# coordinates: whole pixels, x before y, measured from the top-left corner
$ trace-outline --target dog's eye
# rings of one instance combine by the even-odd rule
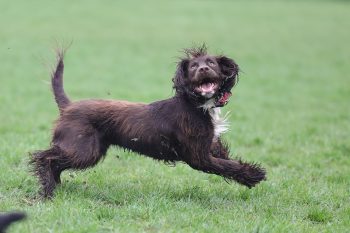
[[[191,70],[192,68],[192,70],[197,68],[199,66],[197,65],[199,64],[195,63],[191,65],[190,68]]]
[[[215,64],[212,60],[208,60],[207,63],[211,66],[215,66]]]

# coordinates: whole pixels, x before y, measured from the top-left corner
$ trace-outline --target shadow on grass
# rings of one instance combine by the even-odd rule
[[[68,181],[59,186],[56,192],[56,198],[60,198],[73,201],[75,200],[80,201],[83,199],[94,202],[121,207],[124,206],[142,202],[185,203],[190,202],[205,208],[214,209],[221,208],[225,208],[233,203],[248,203],[256,201],[264,195],[263,187],[253,189],[249,189],[233,184],[219,184],[219,190],[206,185],[198,185],[188,186],[188,184],[181,185],[177,184],[165,184],[161,183],[154,185],[147,185],[147,182],[143,182],[122,184],[104,184],[103,187],[98,187],[97,185],[84,183],[76,181]]]

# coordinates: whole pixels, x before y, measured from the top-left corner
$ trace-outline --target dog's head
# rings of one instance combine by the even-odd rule
[[[185,95],[200,105],[213,98],[216,107],[220,107],[226,104],[231,93],[230,91],[237,82],[239,69],[237,64],[231,59],[224,56],[216,56],[208,55],[205,45],[201,46],[202,47],[187,49],[185,51],[186,57],[181,59],[177,66],[177,70],[173,79],[174,86],[173,86],[177,94],[181,95]]]

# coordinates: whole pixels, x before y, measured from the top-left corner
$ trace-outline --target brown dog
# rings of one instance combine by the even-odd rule
[[[250,188],[265,178],[265,170],[256,165],[230,159],[228,149],[221,141],[220,136],[227,128],[225,121],[219,116],[220,108],[226,104],[230,95],[230,91],[237,81],[239,68],[234,61],[224,56],[213,56],[207,55],[206,48],[203,46],[199,48],[185,50],[187,56],[179,62],[173,82],[174,82],[175,96],[169,99],[158,101],[148,104],[111,100],[86,100],[71,102],[66,95],[63,88],[63,52],[58,53],[58,64],[52,75],[52,84],[54,95],[60,111],[60,116],[55,125],[51,146],[48,150],[38,151],[32,154],[32,161],[35,172],[42,186],[42,196],[51,198],[56,185],[60,183],[60,173],[66,169],[84,169],[94,166],[104,156],[111,145],[115,145],[163,161],[173,163],[180,161],[185,162],[194,169],[222,176],[227,179],[234,180]]]

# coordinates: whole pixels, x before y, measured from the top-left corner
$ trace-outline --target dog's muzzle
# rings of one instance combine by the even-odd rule
[[[218,83],[211,81],[206,81],[208,82],[203,82],[194,88],[197,93],[200,93],[200,95],[206,98],[210,98],[215,94],[219,87]]]

